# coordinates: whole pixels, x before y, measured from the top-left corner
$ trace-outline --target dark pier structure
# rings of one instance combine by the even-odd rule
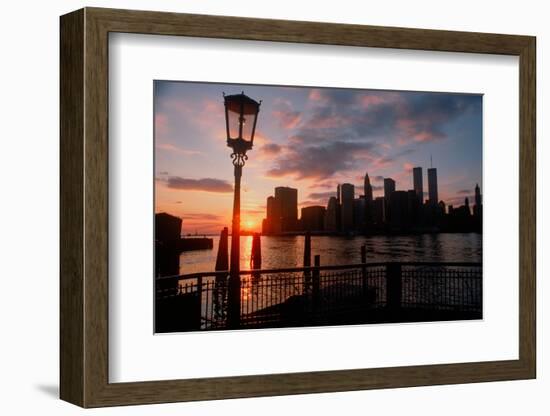
[[[193,237],[181,238],[182,220],[178,217],[165,213],[159,213],[155,215],[155,252],[156,276],[179,275],[179,256],[183,251],[200,250],[209,250],[213,249],[213,239],[205,237]]]
[[[166,213],[157,213],[155,217],[155,274],[157,279],[163,276],[177,276],[180,272],[179,256],[183,251],[213,249],[213,239],[204,237],[181,238],[182,219]],[[186,331],[192,330],[199,326],[201,321],[201,298],[195,294],[178,294],[177,284],[169,279],[164,281],[157,280],[156,289],[158,293],[162,293],[162,299],[156,302],[155,313],[155,324],[157,332]],[[185,316],[185,319],[174,320],[178,316]],[[201,287],[196,290],[202,291]]]

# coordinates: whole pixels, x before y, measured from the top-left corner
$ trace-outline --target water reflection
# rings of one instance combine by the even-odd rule
[[[394,261],[425,261],[442,262],[449,261],[482,262],[482,236],[476,233],[454,234],[431,234],[400,236],[359,236],[353,237],[315,236],[311,238],[312,254],[319,254],[323,265],[360,263],[360,247],[365,244],[367,251],[367,261],[373,262]],[[303,259],[304,236],[261,236],[262,256],[262,268],[267,269],[272,268],[301,267]],[[180,274],[199,272],[214,271],[216,256],[216,249],[196,251],[185,252],[180,255]],[[243,236],[240,241],[241,249],[241,256],[240,263],[243,270],[250,268],[252,244],[252,236]],[[219,237],[214,237],[214,247],[218,247]]]

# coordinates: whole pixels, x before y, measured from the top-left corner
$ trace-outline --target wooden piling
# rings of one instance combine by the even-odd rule
[[[261,251],[261,238],[259,233],[254,233],[253,236],[252,246],[251,259],[250,261],[252,270],[253,269],[261,269],[262,260]]]
[[[228,228],[224,227],[222,231],[221,231],[218,250],[215,268],[216,271],[224,271],[229,269],[228,250]]]

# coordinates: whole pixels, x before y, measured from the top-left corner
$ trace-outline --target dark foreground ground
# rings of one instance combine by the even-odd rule
[[[241,329],[331,326],[369,324],[425,322],[448,321],[475,320],[482,319],[481,307],[474,309],[466,309],[460,306],[451,307],[443,305],[380,305],[373,302],[374,296],[363,295],[349,296],[335,301],[323,300],[315,304],[310,297],[303,295],[290,297],[284,302],[250,313],[241,315]],[[213,323],[205,323],[197,313],[197,305],[192,305],[197,299],[178,296],[157,304],[156,332],[179,332],[205,330],[228,330],[223,320]]]

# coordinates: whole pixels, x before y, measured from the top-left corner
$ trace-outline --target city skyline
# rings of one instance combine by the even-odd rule
[[[445,232],[482,232],[482,200],[481,189],[476,182],[474,190],[474,201],[471,209],[469,199],[466,195],[460,204],[448,204],[442,200],[438,200],[438,181],[437,168],[427,168],[429,193],[422,192],[423,167],[414,167],[412,171],[413,185],[414,189],[398,189],[393,178],[384,178],[384,195],[373,199],[372,188],[368,172],[365,173],[362,191],[350,183],[337,184],[335,196],[329,196],[325,204],[309,205],[299,204],[298,190],[290,187],[276,187],[272,195],[268,196],[266,202],[266,215],[262,222],[262,235],[274,235],[313,232],[331,235],[354,234]]]
[[[278,187],[296,188],[298,209],[320,205],[326,207],[332,197],[336,197],[337,185],[348,183],[361,190],[355,196],[362,195],[368,171],[373,200],[384,195],[384,178],[393,178],[396,189],[423,193],[425,199],[429,199],[428,162],[431,156],[438,171],[438,199],[450,205],[461,205],[467,196],[472,203],[475,198],[475,184],[481,184],[481,95],[364,90],[193,83],[155,81],[155,152],[156,212],[167,212],[183,219],[183,233],[217,233],[231,222],[232,192],[232,167],[225,141],[222,92],[230,94],[243,90],[252,97],[263,100],[254,147],[244,168],[241,223],[243,229],[259,232],[269,204],[267,198]],[[413,178],[413,168],[420,166],[425,170],[421,184]]]

